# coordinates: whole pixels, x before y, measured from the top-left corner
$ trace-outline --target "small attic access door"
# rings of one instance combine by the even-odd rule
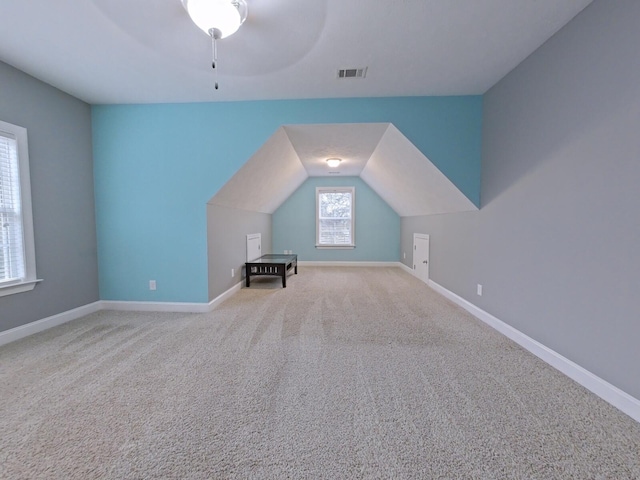
[[[413,265],[414,275],[426,283],[428,283],[429,277],[429,235],[414,233]]]
[[[249,234],[246,236],[247,256],[247,262],[250,262],[258,258],[262,255],[261,250],[261,233],[254,234]]]

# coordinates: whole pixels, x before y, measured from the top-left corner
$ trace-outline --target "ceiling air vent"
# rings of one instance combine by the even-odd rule
[[[338,78],[342,79],[347,78],[365,78],[367,71],[368,66],[363,68],[359,68],[339,69],[338,72]]]

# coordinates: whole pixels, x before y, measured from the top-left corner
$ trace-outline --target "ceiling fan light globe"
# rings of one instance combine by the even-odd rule
[[[212,29],[220,32],[220,38],[224,38],[229,36],[236,32],[245,20],[247,11],[245,0],[182,0],[183,5],[194,23],[209,36]]]

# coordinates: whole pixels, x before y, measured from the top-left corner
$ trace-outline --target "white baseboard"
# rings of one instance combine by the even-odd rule
[[[397,265],[398,266],[408,273],[414,276],[415,276],[415,272],[414,270],[403,263],[402,262],[398,262]]]
[[[298,261],[298,266],[328,267],[394,267],[398,266],[399,262],[387,262],[365,261]]]
[[[127,301],[101,301],[104,310],[126,311],[147,312],[195,313],[206,313],[211,311],[221,303],[241,289],[242,283],[241,281],[208,303],[194,303],[172,302],[149,302]]]
[[[244,281],[240,281],[240,282],[236,284],[226,291],[221,294],[210,302],[208,303],[209,311],[211,311],[221,304],[223,302],[232,296],[236,293],[241,290]]]
[[[102,310],[150,312],[204,313],[210,312],[223,302],[241,289],[242,282],[239,282],[210,302],[206,303],[152,302],[120,301],[99,301],[43,319],[0,332],[0,346],[4,345],[62,324]]]
[[[102,301],[104,310],[125,311],[146,312],[161,312],[184,313],[205,313],[210,311],[209,304],[205,303],[162,302],[149,302],[127,301]]]
[[[507,324],[433,281],[429,280],[428,285],[436,291],[463,308],[479,319],[515,342],[551,366],[555,368],[640,423],[640,401],[585,369],[577,364]]]
[[[102,302],[99,301],[86,305],[64,312],[8,330],[0,332],[0,346],[4,345],[9,343],[43,331],[96,312],[102,310]]]

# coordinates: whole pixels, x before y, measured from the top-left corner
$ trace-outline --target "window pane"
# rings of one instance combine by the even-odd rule
[[[324,191],[320,190],[318,193],[318,211],[317,213],[318,237],[317,241],[319,245],[347,245],[351,246],[354,244],[353,231],[353,191]]]
[[[352,244],[351,237],[351,223],[350,219],[320,219],[320,244],[325,244],[348,245]]]
[[[341,193],[320,193],[320,218],[351,218],[351,194],[346,192]]]
[[[8,213],[0,213],[0,282],[20,279],[25,276],[22,240],[22,225],[19,217]]]
[[[15,139],[0,134],[0,283],[18,280],[25,277],[25,269],[20,194],[20,189],[17,150],[17,143]]]

